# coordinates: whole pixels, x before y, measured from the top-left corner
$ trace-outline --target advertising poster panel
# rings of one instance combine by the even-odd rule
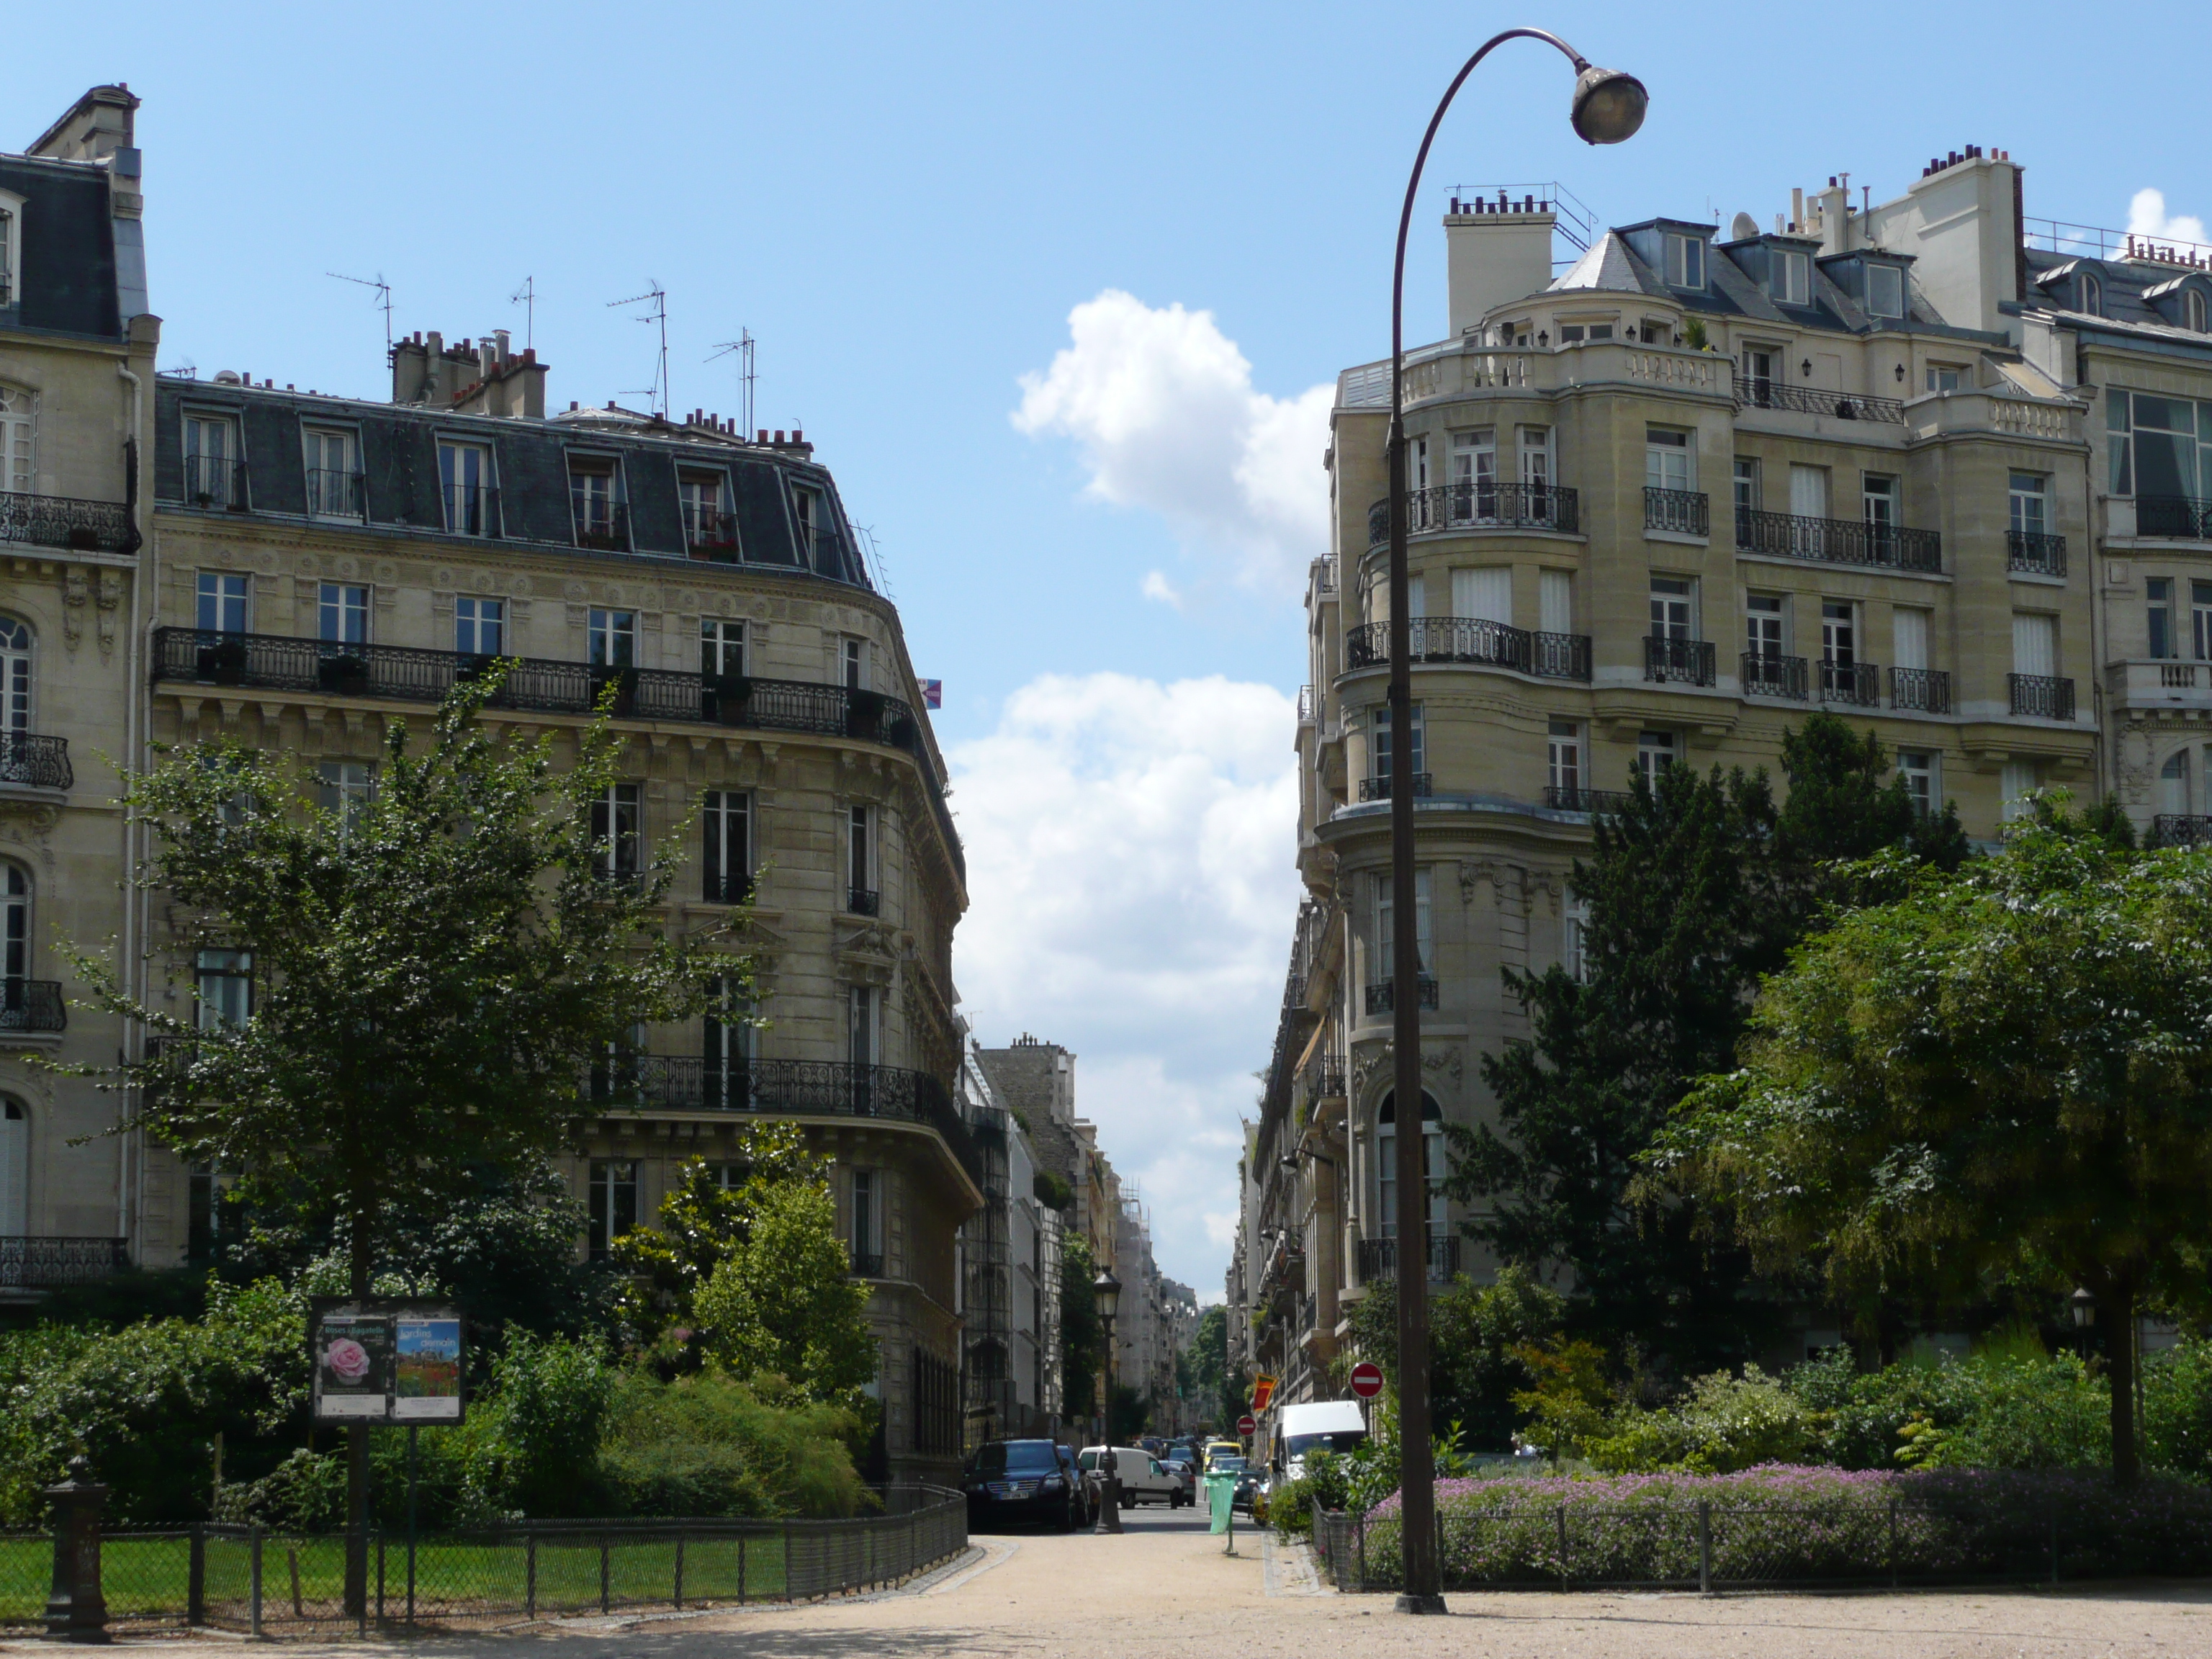
[[[447,1304],[380,1298],[319,1297],[310,1305],[308,1343],[313,1379],[312,1416],[318,1422],[421,1425],[459,1423],[464,1416],[465,1325],[459,1310]]]
[[[462,1416],[462,1327],[458,1310],[416,1308],[399,1312],[394,1319],[395,1380],[392,1415],[397,1422],[458,1422]]]
[[[310,1314],[310,1349],[313,1365],[313,1416],[319,1421],[388,1421],[393,1337],[389,1316],[362,1303],[344,1301],[316,1307]]]

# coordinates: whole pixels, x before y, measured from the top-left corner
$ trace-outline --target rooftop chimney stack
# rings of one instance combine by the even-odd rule
[[[1458,338],[1479,325],[1488,310],[1542,291],[1552,281],[1552,234],[1557,215],[1546,204],[1529,200],[1518,204],[1455,201],[1443,222],[1447,235],[1449,328],[1451,337]]]

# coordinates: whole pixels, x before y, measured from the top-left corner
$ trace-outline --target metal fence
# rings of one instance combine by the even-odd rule
[[[344,1607],[345,1534],[293,1534],[210,1522],[172,1529],[105,1529],[100,1548],[103,1589],[111,1628],[143,1631],[204,1627],[256,1636],[310,1637],[411,1626],[491,1626],[650,1608],[689,1609],[811,1599],[896,1585],[967,1547],[966,1501],[960,1493],[931,1486],[883,1488],[884,1512],[842,1521],[615,1520],[539,1521],[416,1537],[382,1533],[369,1539],[368,1605],[355,1614]],[[47,1531],[0,1531],[0,1632],[41,1623],[52,1573],[53,1536]]]
[[[1670,1589],[1706,1591],[1793,1586],[2030,1583],[2143,1574],[2193,1577],[2212,1572],[2212,1513],[2154,1504],[2122,1525],[2059,1499],[2033,1503],[1954,1496],[1939,1500],[1894,1496],[1802,1502],[1713,1500],[1612,1504],[1515,1500],[1448,1508],[1437,1518],[1444,1589]],[[1401,1524],[1399,1518],[1328,1511],[1315,1517],[1314,1549],[1342,1591],[1396,1590],[1402,1586]]]

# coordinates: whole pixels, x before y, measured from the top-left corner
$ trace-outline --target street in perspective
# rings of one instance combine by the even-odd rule
[[[664,8],[195,17],[131,3],[18,20],[0,190],[0,1642],[665,1656],[1439,1654],[1931,1659],[2212,1652],[2212,162],[2112,107],[2189,110],[2212,22],[2174,4],[2123,25],[2044,6],[1873,7],[1847,27],[1900,55],[1838,53],[1834,21],[1723,8],[1704,32],[1608,6],[1521,21],[1294,5],[1076,15]],[[2050,120],[2055,40],[2086,121]]]

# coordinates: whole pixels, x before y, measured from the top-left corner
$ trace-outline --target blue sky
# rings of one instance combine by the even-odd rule
[[[2141,9],[2109,30],[2058,4],[1453,8],[1374,3],[967,7],[575,5],[38,7],[12,18],[0,143],[27,143],[89,83],[121,78],[143,97],[149,264],[164,362],[372,396],[384,389],[382,320],[367,293],[325,272],[388,278],[399,331],[524,329],[512,291],[535,278],[535,337],[558,401],[641,403],[654,359],[652,331],[606,304],[659,281],[667,290],[674,406],[738,410],[732,368],[704,360],[743,326],[760,339],[757,425],[805,428],[879,545],[919,671],[946,683],[938,733],[951,756],[975,889],[955,969],[986,1042],[1029,1030],[1077,1049],[1080,1098],[1119,1165],[1141,1181],[1168,1272],[1218,1296],[1240,1112],[1266,1056],[1291,913],[1288,698],[1305,671],[1294,572],[1317,544],[1321,395],[1336,369],[1386,349],[1389,244],[1405,171],[1435,95],[1485,33],[1540,22],[1650,83],[1652,114],[1634,143],[1590,151],[1565,126],[1566,65],[1534,43],[1507,46],[1479,72],[1441,136],[1410,256],[1412,336],[1442,331],[1442,257],[1433,221],[1449,186],[1559,179],[1606,222],[1748,210],[1762,221],[1834,172],[1894,196],[1932,154],[1981,143],[2024,162],[2028,214],[2124,227],[2136,191],[2158,188],[2172,215],[2212,216],[2212,159],[2192,135],[2212,13],[2197,4]]]

